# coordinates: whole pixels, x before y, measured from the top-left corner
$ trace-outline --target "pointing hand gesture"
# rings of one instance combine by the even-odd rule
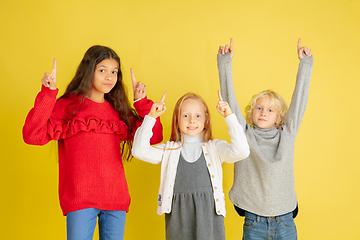
[[[230,48],[228,45],[222,46],[219,47],[218,54],[220,54],[224,55],[229,52],[230,52],[231,58],[233,58],[234,54],[233,44],[233,40],[231,37],[230,42]]]
[[[299,38],[298,41],[297,48],[298,56],[301,60],[303,57],[303,53],[307,56],[309,57],[312,56],[312,50],[308,49],[310,48],[305,47],[301,47],[301,38]]]
[[[46,87],[50,88],[51,90],[55,90],[57,89],[56,84],[56,67],[57,61],[58,60],[54,59],[53,64],[53,68],[51,73],[45,73],[44,77],[41,80],[42,84]]]
[[[146,86],[141,82],[136,82],[136,81],[133,69],[132,68],[130,69],[131,73],[132,83],[134,96],[134,100],[141,99],[139,98],[144,98],[146,95]]]
[[[222,92],[218,91],[219,102],[218,103],[216,107],[216,108],[221,115],[225,117],[226,117],[233,113],[232,112],[230,108],[228,103],[224,101],[223,100],[221,94],[221,93]]]
[[[156,118],[163,114],[166,110],[167,109],[164,102],[167,92],[165,90],[164,94],[159,102],[153,104],[151,109],[148,115],[154,118]]]

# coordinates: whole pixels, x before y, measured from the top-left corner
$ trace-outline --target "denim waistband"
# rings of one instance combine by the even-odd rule
[[[293,213],[291,212],[281,215],[277,216],[260,216],[246,211],[245,213],[245,217],[251,219],[252,219],[258,222],[262,221],[266,221],[266,222],[271,220],[274,219],[277,221],[283,219],[291,217],[291,218],[293,217]]]

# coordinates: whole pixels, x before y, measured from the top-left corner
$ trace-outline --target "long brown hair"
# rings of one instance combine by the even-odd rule
[[[170,141],[174,141],[179,142],[182,138],[181,139],[182,134],[179,128],[179,121],[181,112],[181,108],[182,104],[185,100],[190,99],[196,100],[204,104],[205,117],[204,130],[203,135],[205,143],[206,142],[213,139],[212,132],[210,116],[210,113],[207,105],[202,97],[194,93],[187,93],[181,97],[177,102],[174,108],[173,114],[172,125],[172,130],[170,138]]]
[[[76,95],[80,95],[80,105],[74,112],[70,119],[75,116],[80,107],[85,97],[91,90],[93,77],[96,66],[105,59],[115,59],[119,66],[117,77],[117,82],[110,92],[104,95],[104,97],[118,113],[120,120],[124,121],[128,127],[128,137],[133,140],[133,131],[135,127],[135,122],[139,117],[135,110],[131,105],[128,99],[127,92],[123,82],[120,59],[114,50],[106,46],[94,45],[87,50],[77,69],[74,77],[68,86],[64,94],[59,99],[66,97],[72,94]],[[122,141],[120,146],[121,150],[122,158],[129,162],[132,157],[131,152],[132,144],[132,140]]]

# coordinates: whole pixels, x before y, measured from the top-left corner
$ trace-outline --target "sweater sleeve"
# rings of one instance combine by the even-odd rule
[[[231,114],[225,118],[225,120],[229,128],[228,132],[230,136],[231,144],[227,143],[226,141],[220,140],[217,143],[217,147],[220,158],[222,162],[232,163],[243,159],[247,158],[250,153],[249,146],[243,128],[237,120],[235,114]]]
[[[230,55],[230,53],[228,53],[224,55],[220,54],[217,55],[217,61],[219,76],[221,92],[224,101],[228,102],[231,109],[236,116],[241,125],[244,127],[246,126],[246,121],[240,110],[236,97],[233,85],[232,74],[232,59]]]
[[[56,134],[54,125],[56,125],[57,119],[51,117],[55,104],[58,90],[51,90],[43,86],[41,90],[38,94],[35,100],[34,107],[30,111],[27,116],[22,131],[23,135],[23,139],[25,143],[33,145],[44,145],[51,140],[56,140],[60,136]]]
[[[145,116],[149,113],[154,102],[151,100],[147,99],[147,97],[144,98],[134,103],[134,107],[141,118],[136,122],[136,130],[141,125]],[[159,116],[158,118],[156,118],[155,124],[152,129],[153,134],[150,140],[150,144],[156,144],[160,143],[163,139],[163,130],[162,125]]]
[[[313,65],[313,57],[307,57],[305,54],[302,60],[301,58],[299,65],[296,80],[296,82],[290,105],[284,120],[285,124],[289,126],[291,131],[292,131],[296,134],[298,131],[306,109],[309,91],[311,74]]]
[[[153,135],[153,131],[152,130],[157,120],[147,115],[146,115],[141,125],[137,130],[135,134],[134,139],[132,150],[132,153],[135,158],[151,163],[155,164],[159,164],[161,162],[165,149],[165,144],[157,145],[159,146],[154,147],[150,145],[150,140]]]

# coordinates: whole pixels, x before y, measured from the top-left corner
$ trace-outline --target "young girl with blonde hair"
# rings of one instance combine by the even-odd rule
[[[297,54],[300,60],[295,87],[290,106],[288,110],[285,102],[279,95],[272,91],[264,91],[254,96],[246,108],[246,118],[242,115],[236,99],[235,92],[233,87],[231,62],[234,55],[233,42],[231,38],[229,46],[220,46],[217,57],[221,90],[224,98],[233,110],[244,129],[250,148],[250,156],[245,160],[234,164],[234,183],[230,191],[229,196],[238,214],[245,217],[243,232],[243,240],[250,240],[271,239],[278,240],[283,239],[290,240],[297,239],[296,227],[293,219],[296,215],[298,210],[293,168],[295,139],[305,112],[309,90],[313,59],[311,50],[300,45],[302,40],[298,39]]]
[[[35,100],[35,104],[27,116],[23,130],[23,139],[27,144],[38,145],[43,145],[52,140],[58,140],[59,164],[59,195],[61,208],[67,219],[67,238],[71,240],[92,239],[98,217],[100,239],[123,239],[126,214],[129,210],[130,198],[122,161],[131,159],[131,149],[134,132],[141,123],[143,118],[149,111],[154,103],[146,98],[146,87],[140,82],[136,82],[132,69],[132,78],[135,103],[134,104],[135,109],[130,105],[122,77],[120,58],[112,49],[104,46],[95,45],[88,49],[79,65],[75,75],[62,96],[57,100],[56,74],[57,68],[55,59],[52,74],[46,73],[42,80],[42,88]],[[154,123],[152,142],[154,144],[162,141],[162,128],[159,118]]]
[[[177,102],[174,109],[170,142],[155,146],[150,146],[150,139],[155,120],[159,116],[166,110],[163,100],[154,104],[150,112],[145,118],[143,123],[136,132],[132,152],[135,158],[154,164],[161,164],[161,176],[159,192],[157,213],[160,215],[165,213],[166,233],[166,240],[218,240],[225,239],[224,219],[225,215],[225,202],[222,184],[222,166],[223,162],[232,163],[248,157],[249,149],[242,126],[237,121],[228,104],[222,100],[220,93],[217,109],[224,118],[229,128],[229,134],[231,138],[231,145],[224,140],[212,139],[210,113],[205,101],[197,94],[189,93],[181,97]]]

